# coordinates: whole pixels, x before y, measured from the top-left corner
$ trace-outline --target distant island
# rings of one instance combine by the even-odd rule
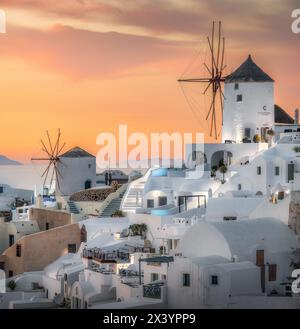
[[[22,163],[18,162],[19,161],[12,160],[3,155],[0,155],[0,165],[22,165]]]

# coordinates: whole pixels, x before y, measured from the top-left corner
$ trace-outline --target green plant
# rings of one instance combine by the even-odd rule
[[[222,165],[219,169],[219,170],[222,174],[223,176],[222,183],[226,182],[225,181],[225,175],[228,170],[227,166],[226,165]]]
[[[300,153],[300,146],[295,146],[293,149],[296,153]]]
[[[138,235],[142,236],[146,233],[147,229],[147,225],[142,223],[143,224],[133,224],[129,226],[129,229],[131,233],[131,235],[135,236]]]
[[[248,137],[244,137],[242,140],[243,143],[248,143],[249,139]]]
[[[255,134],[253,138],[253,142],[255,143],[259,143],[261,140],[260,135],[259,134]]]
[[[216,166],[212,166],[211,169],[211,177],[215,177],[216,175],[216,173],[218,169],[219,168],[215,165]]]
[[[113,217],[125,217],[125,216],[122,210],[117,210],[110,216]]]
[[[267,132],[267,136],[268,135],[272,137],[276,134],[275,133],[273,129],[269,129]]]
[[[16,282],[14,280],[10,280],[8,283],[8,289],[9,287],[12,291],[15,290],[16,286]]]

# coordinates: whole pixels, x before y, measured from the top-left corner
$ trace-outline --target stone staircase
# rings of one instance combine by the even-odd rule
[[[125,193],[125,191],[121,193],[118,198],[113,199],[106,207],[102,212],[99,217],[103,218],[104,217],[110,217],[116,212],[114,211],[120,210],[121,203],[124,195]]]
[[[125,194],[121,204],[121,210],[127,213],[129,212],[134,213],[135,213],[137,208],[141,208],[142,206],[142,197],[145,185],[148,179],[151,174],[151,169],[149,169],[146,174],[142,177],[130,183],[130,184]]]
[[[67,200],[67,202],[69,209],[70,213],[76,214],[80,214],[80,212],[77,207],[75,203],[74,202],[69,200],[68,202]]]

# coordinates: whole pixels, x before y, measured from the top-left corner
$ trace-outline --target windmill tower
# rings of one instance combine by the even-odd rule
[[[60,145],[61,133],[59,129],[55,142],[52,142],[48,131],[46,132],[47,138],[47,142],[41,140],[42,150],[46,156],[38,158],[32,158],[33,161],[45,161],[49,163],[42,175],[43,182],[43,186],[52,186],[55,180],[55,191],[56,195],[69,196],[78,191],[91,188],[96,185],[96,158],[80,147],[75,147],[64,153],[61,152],[66,144]]]
[[[253,142],[254,135],[258,135],[261,141],[266,141],[267,137],[267,131],[274,127],[274,80],[268,75],[258,66],[254,62],[250,54],[244,63],[232,73],[225,78],[225,92],[224,115],[224,121],[222,133],[222,142],[233,141],[237,143],[246,142]]]

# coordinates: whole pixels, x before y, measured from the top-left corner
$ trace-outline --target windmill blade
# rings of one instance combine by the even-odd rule
[[[215,62],[214,52],[213,47],[209,38],[209,37],[207,38],[211,54],[212,60],[212,77],[214,77],[215,72],[215,68],[217,71],[217,66]]]
[[[47,136],[51,151],[52,157],[54,154],[54,153],[51,141],[50,136],[48,130],[46,132]]]
[[[59,150],[57,154],[58,154],[58,157],[59,155],[65,146],[66,144],[65,142]]]
[[[203,94],[206,94],[207,90],[208,90],[212,83],[212,81],[210,81],[208,85],[204,91]]]
[[[46,170],[45,174],[44,183],[43,181],[43,186],[47,185],[46,184],[47,179],[51,165],[51,164],[50,162]]]
[[[50,186],[49,184],[50,188],[51,189],[53,182],[55,170],[54,166],[53,165],[52,176],[51,174]]]
[[[225,49],[225,39],[223,36],[222,41],[223,41],[222,44],[223,45],[222,48],[221,64],[220,66],[221,68],[221,73],[220,73],[222,76],[222,73],[226,66],[223,67],[224,63]]]
[[[221,38],[221,23],[219,20],[219,26],[218,41],[217,56],[217,74],[218,74],[220,70],[219,69],[220,50]]]
[[[54,148],[54,156],[57,157],[58,153],[59,144],[61,133],[60,134],[60,129],[58,129],[58,134],[56,142]]]
[[[52,156],[50,152],[49,152],[42,139],[40,141],[43,147],[43,149],[42,150],[48,154],[49,158],[53,157]]]
[[[46,169],[41,176],[42,179],[46,173],[49,169],[52,163],[52,161],[51,159]]]
[[[212,72],[211,71],[205,62],[203,64],[206,68],[210,75],[212,75]]]

